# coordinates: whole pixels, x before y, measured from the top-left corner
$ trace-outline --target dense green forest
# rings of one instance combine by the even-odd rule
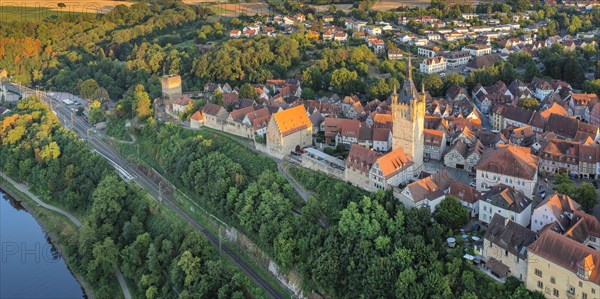
[[[118,288],[115,283],[114,269],[120,268],[136,298],[237,298],[262,297],[262,292],[254,288],[247,278],[219,257],[203,235],[179,218],[150,201],[142,191],[131,187],[121,180],[103,158],[91,152],[85,144],[72,132],[61,127],[56,117],[36,98],[28,98],[20,101],[12,114],[3,117],[0,135],[0,168],[14,178],[27,183],[31,190],[49,202],[63,207],[81,217],[83,225],[79,231],[73,233],[63,246],[74,271],[83,275],[87,283],[93,286],[96,298],[112,298]]]
[[[206,129],[196,132],[169,125],[154,124],[144,127],[138,134],[138,142],[143,150],[139,157],[160,171],[179,188],[200,204],[245,233],[274,258],[283,269],[297,271],[302,275],[305,290],[326,294],[334,298],[364,297],[373,298],[543,298],[541,294],[531,293],[521,284],[511,279],[505,286],[484,275],[463,259],[464,252],[460,249],[448,250],[444,245],[445,236],[450,233],[448,228],[434,221],[428,209],[406,209],[388,193],[369,194],[344,182],[307,170],[296,168],[290,170],[293,176],[316,195],[305,204],[277,170],[273,161],[225,135]],[[296,208],[301,215],[293,215],[292,208]],[[136,147],[124,145],[124,149]],[[448,219],[442,215],[438,219]]]

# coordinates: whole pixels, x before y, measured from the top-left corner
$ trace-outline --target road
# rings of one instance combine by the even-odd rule
[[[130,178],[143,188],[147,190],[156,200],[175,211],[178,215],[192,225],[196,229],[203,233],[212,244],[217,247],[221,246],[222,252],[226,254],[240,270],[244,273],[257,285],[264,290],[267,295],[272,298],[287,298],[291,295],[281,293],[266,280],[261,276],[225,244],[221,244],[219,238],[214,235],[192,218],[176,204],[174,199],[171,194],[165,194],[161,188],[152,180],[136,168],[131,165],[114,149],[103,141],[96,133],[93,127],[88,123],[79,117],[75,115],[73,111],[65,106],[61,102],[49,97],[45,93],[40,93],[39,96],[56,114],[59,119],[65,126],[73,131],[81,138],[87,141],[90,148],[107,159],[110,163],[118,172],[120,176],[126,179]],[[35,91],[25,87],[20,88],[33,95]]]
[[[75,216],[64,210],[46,203],[30,192],[27,185],[16,182],[2,172],[0,172],[0,175],[16,188],[19,191],[23,193],[36,202],[36,203],[45,208],[63,215],[76,225],[77,228],[79,228],[83,225],[81,223]],[[129,288],[128,288],[122,274],[117,267],[114,272],[120,285],[125,299],[132,299]]]
[[[305,202],[307,202],[309,198],[314,196],[310,193],[310,192],[306,190],[289,174],[288,169],[288,164],[287,164],[281,160],[274,159],[277,165],[277,167],[279,171],[283,176],[297,192]]]

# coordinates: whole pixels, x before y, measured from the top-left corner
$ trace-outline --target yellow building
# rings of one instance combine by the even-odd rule
[[[578,298],[585,299],[600,298],[600,252],[565,235],[560,234],[552,229],[548,228],[543,230],[539,238],[529,248],[528,255],[527,288],[533,291],[541,291],[546,298]]]
[[[411,61],[409,57],[408,71],[408,75],[398,95],[395,88],[391,96],[392,108],[393,126],[392,149],[395,150],[401,148],[408,156],[412,157],[414,163],[413,168],[414,175],[420,174],[423,166],[424,140],[424,121],[426,106],[425,92],[423,87],[421,94],[418,92],[412,79],[412,70]]]
[[[312,145],[312,133],[313,127],[302,104],[276,113],[272,116],[267,127],[266,141],[268,153],[275,157],[282,158],[298,148],[308,147]]]
[[[180,75],[166,75],[162,77],[161,83],[162,91],[162,96],[170,101],[173,101],[182,97],[183,96],[182,91],[182,83]]]

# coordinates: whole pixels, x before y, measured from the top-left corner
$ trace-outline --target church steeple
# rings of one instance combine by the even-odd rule
[[[408,60],[408,79],[411,80],[412,80],[412,62],[411,64],[412,57],[413,56],[409,55]]]
[[[390,96],[391,101],[392,105],[394,105],[398,104],[398,97],[396,84],[394,83],[393,93]]]
[[[407,75],[404,81],[399,97],[399,102],[402,103],[408,104],[413,101],[418,100],[419,94],[418,96],[418,91],[415,86],[413,81],[412,74],[412,58],[413,57],[409,56],[408,61],[407,71]]]

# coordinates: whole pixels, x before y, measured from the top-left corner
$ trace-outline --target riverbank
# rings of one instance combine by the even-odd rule
[[[38,205],[35,201],[25,194],[16,189],[11,183],[0,177],[0,190],[19,203],[26,211],[32,215],[38,224],[47,235],[51,243],[64,260],[67,267],[79,284],[84,292],[86,297],[93,299],[94,297],[92,288],[86,283],[81,274],[74,271],[74,268],[70,261],[63,245],[68,238],[76,237],[77,227],[64,216],[53,212]]]

